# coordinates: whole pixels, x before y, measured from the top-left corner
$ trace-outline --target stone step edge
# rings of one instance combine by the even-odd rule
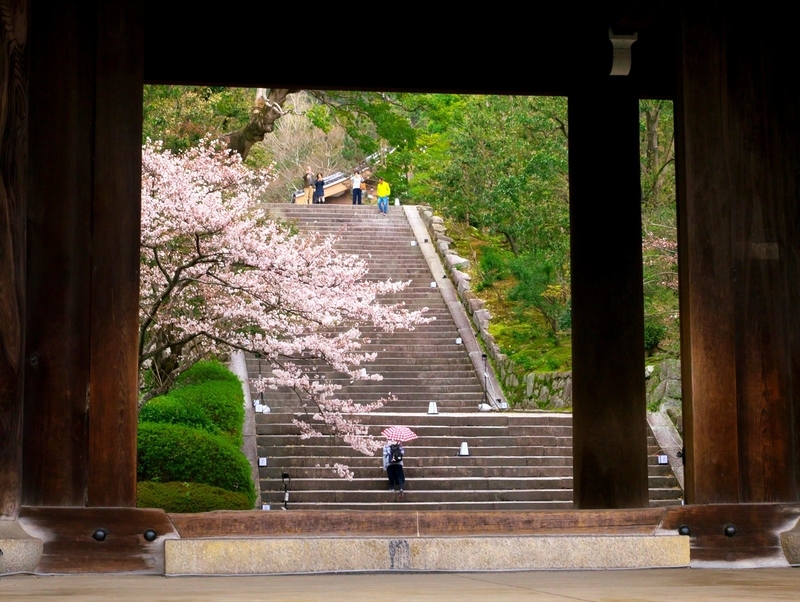
[[[165,574],[170,576],[191,575],[240,575],[394,571],[402,572],[425,571],[443,571],[448,572],[514,570],[585,570],[688,567],[690,562],[689,537],[676,535],[626,535],[621,536],[411,537],[281,537],[259,538],[179,539],[165,541]]]

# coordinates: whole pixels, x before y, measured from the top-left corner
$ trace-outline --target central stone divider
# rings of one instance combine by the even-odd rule
[[[220,512],[198,515],[169,515],[182,539],[165,541],[166,575],[209,574],[273,574],[354,571],[452,571],[676,567],[689,565],[689,538],[670,533],[657,535],[665,516],[664,508],[627,510],[526,512],[332,512],[328,511],[284,513]]]

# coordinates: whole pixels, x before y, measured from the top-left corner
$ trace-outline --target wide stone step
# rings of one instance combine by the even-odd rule
[[[328,502],[322,503],[289,501],[289,510],[341,510],[364,511],[462,511],[498,510],[513,511],[522,511],[559,510],[572,509],[573,505],[572,500],[554,501],[547,500],[527,501],[467,501],[451,500],[443,503],[434,501],[424,502],[413,500],[408,494],[403,500],[399,500],[389,492],[389,498],[382,501],[369,503],[348,503]],[[282,508],[283,500],[271,503],[271,509],[276,510]]]
[[[472,399],[482,396],[482,387],[476,383],[462,386],[454,385],[441,385],[435,386],[407,384],[399,382],[387,383],[380,381],[362,385],[358,383],[344,386],[341,392],[336,394],[340,396],[356,397],[360,394],[373,395],[377,393],[386,394],[390,392],[399,398],[410,400],[417,396],[434,397],[439,396],[453,400]]]
[[[259,456],[277,457],[284,456],[312,456],[320,458],[322,462],[335,461],[340,458],[348,459],[359,454],[356,450],[345,447],[338,447],[334,448],[324,445],[304,445],[272,446],[268,444],[269,438],[258,438],[258,450]],[[508,447],[497,446],[469,448],[471,457],[504,456],[545,456],[549,455],[564,456],[571,456],[572,446],[534,446],[530,447],[522,446]],[[429,446],[425,447],[415,446],[413,451],[406,450],[406,457],[415,455],[421,458],[432,456],[440,456],[445,448],[438,446]],[[460,446],[455,444],[450,455],[455,456]]]
[[[534,436],[571,437],[572,433],[570,427],[542,425],[531,425],[511,428],[499,425],[495,426],[467,426],[444,424],[416,425],[413,430],[422,439],[430,442],[431,438],[445,437],[467,438],[468,442],[470,437],[504,437],[509,436],[516,437],[520,436],[529,437]],[[268,422],[269,417],[262,414],[257,422],[257,435],[283,435],[290,434],[295,428],[290,421],[280,422]],[[374,418],[379,416],[371,415],[372,422],[362,421],[362,424],[369,425],[371,432],[379,434],[383,429],[394,425],[394,420],[385,420],[380,423],[375,423]]]
[[[387,371],[386,375],[382,375],[381,383],[396,383],[401,384],[422,382],[430,386],[443,385],[459,385],[472,380],[477,382],[477,376],[474,368],[470,365],[463,364],[445,371],[435,371],[419,367],[409,370],[399,370]],[[337,384],[351,384],[348,375],[334,374],[326,375],[328,381]],[[366,383],[371,381],[362,381]]]
[[[358,414],[354,416],[363,424],[378,425],[385,425],[402,424],[410,427],[419,426],[442,426],[489,427],[498,426],[513,429],[522,429],[531,427],[544,428],[554,426],[571,430],[572,418],[571,413],[555,413],[533,412],[520,413],[502,412],[474,412],[467,414],[453,414],[441,413],[434,415],[429,415],[425,412],[418,413],[390,415],[380,414]],[[279,419],[282,424],[290,424],[291,419],[286,417],[273,414],[262,415],[257,413],[256,418],[258,423],[264,423]],[[517,434],[512,429],[511,434]]]
[[[549,489],[477,490],[466,490],[450,491],[417,489],[413,482],[407,480],[406,497],[407,501],[440,503],[455,502],[487,502],[510,501],[524,502],[529,501],[572,501],[572,489],[553,488]],[[384,503],[394,495],[387,488],[380,490],[355,491],[335,490],[290,490],[290,502],[299,503],[329,503],[333,502],[353,504],[376,503]],[[261,495],[266,503],[281,503],[283,499],[283,491],[265,492]]]
[[[470,490],[479,491],[487,490],[498,491],[554,489],[563,490],[572,490],[572,478],[560,476],[554,477],[522,477],[518,478],[498,477],[461,477],[433,478],[426,476],[415,476],[414,470],[406,471],[407,482],[412,483],[415,491],[425,490],[434,492],[438,491],[447,492]],[[293,476],[291,480],[291,489],[296,492],[307,491],[319,492],[334,490],[345,492],[362,492],[366,495],[362,499],[369,499],[369,494],[374,491],[384,492],[387,488],[387,477],[343,479],[334,477],[313,479],[298,478]],[[261,480],[262,491],[283,492],[282,479],[278,478]]]
[[[467,468],[476,467],[554,467],[560,469],[572,470],[572,456],[532,456],[456,457],[452,455],[445,456],[435,456],[404,458],[404,465],[410,469],[445,468],[451,469],[461,467]],[[325,465],[331,466],[339,458],[307,456],[270,456],[261,454],[261,449],[259,455],[267,458],[268,466],[259,470],[265,470],[273,468],[295,467],[299,469],[310,468],[320,469],[330,473],[331,469]],[[365,456],[347,457],[346,464],[353,470],[362,469],[371,469],[381,465],[381,456]]]
[[[572,475],[525,475],[521,476],[457,475],[438,468],[439,475],[431,475],[429,469],[417,470],[412,468],[405,471],[408,482],[413,483],[414,490],[425,490],[450,492],[468,490],[500,490],[571,489],[573,485]],[[290,472],[292,491],[315,491],[328,490],[351,491],[383,491],[387,489],[387,477],[381,468],[374,471],[361,471],[357,477],[347,480],[331,476],[330,471],[325,475],[317,474],[307,478],[297,471]],[[649,488],[661,499],[676,499],[675,492],[681,490],[674,488],[664,477],[650,477],[648,481]],[[275,473],[274,477],[261,478],[260,485],[262,491],[283,491],[282,473]]]
[[[479,399],[472,402],[463,401],[459,402],[444,403],[438,398],[431,397],[431,398],[418,400],[407,404],[392,402],[385,407],[374,410],[376,415],[403,413],[417,413],[426,409],[431,401],[436,401],[439,409],[452,414],[468,414],[473,413],[478,407]],[[298,407],[295,405],[274,405],[270,404],[270,408],[277,413],[286,414],[296,414]],[[364,404],[371,401],[375,401],[380,396],[364,396],[364,399],[353,399],[354,403]],[[309,416],[311,413],[311,408],[309,408]],[[299,420],[302,416],[297,416]]]
[[[426,464],[425,466],[405,466],[408,475],[418,471],[428,479],[472,478],[511,478],[515,479],[536,477],[559,478],[572,478],[572,465],[533,465],[509,466],[505,465],[489,466],[484,464],[471,466],[435,465]],[[331,478],[333,473],[331,467],[319,466],[299,466],[293,463],[282,466],[259,468],[259,479],[266,480],[280,481],[284,470],[289,468],[293,480],[305,479],[318,480]],[[352,482],[375,480],[386,481],[386,473],[380,466],[380,458],[376,458],[371,466],[355,467],[350,462],[350,468],[356,471],[356,478]],[[338,479],[330,484],[336,487],[344,486],[342,479]]]
[[[420,448],[459,448],[462,442],[467,442],[471,454],[476,450],[490,448],[501,448],[521,446],[533,449],[540,447],[572,447],[572,437],[535,436],[503,437],[496,436],[488,437],[457,435],[443,435],[438,437],[421,437],[413,441],[413,449],[410,443],[406,447],[406,455]],[[259,439],[259,444],[266,446],[290,446],[297,443],[297,436],[292,434],[270,435],[264,435],[258,434],[264,438]],[[337,441],[337,448],[345,449],[347,444]],[[378,431],[374,433],[375,437],[379,435]]]

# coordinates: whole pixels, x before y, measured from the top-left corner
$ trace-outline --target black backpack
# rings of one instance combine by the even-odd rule
[[[399,444],[392,444],[390,447],[390,464],[396,464],[402,462],[403,458],[403,454],[401,448]]]

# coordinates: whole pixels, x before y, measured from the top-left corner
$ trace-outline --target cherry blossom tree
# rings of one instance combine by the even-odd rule
[[[353,380],[379,380],[383,378],[364,367],[377,356],[362,349],[367,340],[360,329],[367,325],[390,332],[430,320],[420,311],[410,311],[397,304],[379,303],[380,296],[402,290],[408,283],[366,281],[367,265],[360,257],[335,251],[335,238],[312,234],[300,236],[289,227],[268,218],[255,201],[273,178],[272,170],[252,170],[242,165],[240,154],[220,148],[209,139],[179,155],[162,149],[158,143],[147,143],[143,149],[139,359],[144,401],[168,389],[178,375],[200,358],[225,354],[235,349],[258,354],[271,365],[271,372],[256,381],[257,390],[284,387],[294,390],[301,405],[315,408],[311,420],[295,420],[302,438],[337,435],[353,448],[370,456],[380,445],[354,415],[380,408],[388,399],[362,405],[336,396],[342,387],[327,377],[333,371]],[[352,476],[346,466],[333,466],[342,476]]]

